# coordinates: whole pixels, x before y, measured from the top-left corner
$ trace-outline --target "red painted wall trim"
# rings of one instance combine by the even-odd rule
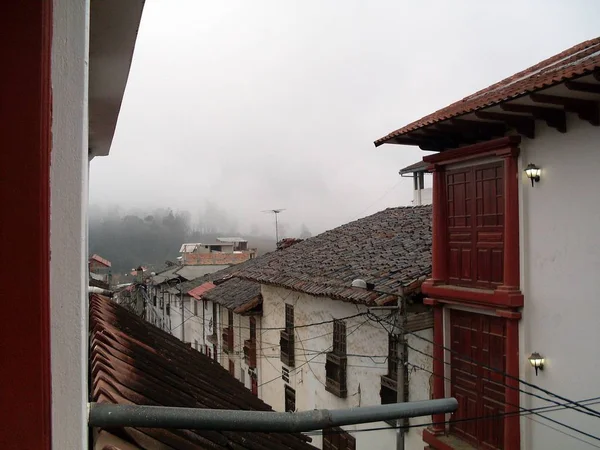
[[[503,290],[499,288],[495,290],[490,290],[471,288],[467,288],[459,286],[434,284],[432,280],[426,280],[422,286],[422,292],[432,297],[438,298],[441,302],[445,302],[449,303],[453,300],[463,303],[475,306],[479,305],[492,308],[513,308],[522,307],[524,302],[523,296],[519,291]]]
[[[505,413],[516,413],[507,415],[504,419],[504,447],[507,449],[520,449],[520,418],[519,414],[520,409],[519,404],[520,399],[518,376],[519,378],[519,350],[518,327],[518,319],[506,319],[506,373],[511,377],[505,377]]]
[[[433,399],[439,399],[445,398],[445,383],[444,350],[443,315],[443,305],[438,305],[433,308],[434,318],[434,345],[432,351],[433,363]],[[434,433],[443,433],[445,430],[445,425],[442,423],[445,419],[445,414],[434,414],[431,421],[437,424],[432,426]]]
[[[441,166],[470,160],[487,156],[504,156],[510,154],[517,149],[521,141],[521,136],[509,136],[505,137],[447,151],[438,153],[424,157],[423,161],[430,163],[433,166]]]
[[[0,10],[0,58],[4,63],[0,72],[0,133],[2,148],[0,152],[0,251],[0,301],[4,304],[2,325],[0,329],[0,388],[1,409],[0,448],[51,449],[51,397],[49,282],[50,253],[49,244],[50,188],[49,174],[51,143],[51,74],[52,2],[40,0],[3,1]]]

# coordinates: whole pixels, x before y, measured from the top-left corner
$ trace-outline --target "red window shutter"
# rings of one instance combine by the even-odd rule
[[[505,397],[504,386],[504,377],[501,372],[505,372],[505,338],[506,320],[502,318],[467,312],[451,310],[451,394],[459,401],[459,407],[455,415],[456,422],[451,425],[452,430],[466,440],[478,446],[501,449],[503,445],[504,422],[503,418]],[[492,415],[490,419],[464,421],[460,419]],[[492,367],[498,371],[488,369],[482,366]]]
[[[504,208],[504,195],[503,162],[496,162],[488,164],[447,171],[446,178],[448,222],[448,280],[450,284],[475,286],[489,288],[502,284],[503,278]]]

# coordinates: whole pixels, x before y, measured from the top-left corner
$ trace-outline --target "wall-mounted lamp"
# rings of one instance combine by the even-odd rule
[[[537,352],[533,352],[529,357],[528,359],[531,364],[534,368],[535,369],[536,377],[538,374],[538,370],[543,370],[544,364],[544,357]]]
[[[525,172],[527,176],[531,181],[532,185],[532,188],[534,186],[534,182],[538,182],[540,181],[540,177],[541,169],[534,164],[530,163],[525,169]]]

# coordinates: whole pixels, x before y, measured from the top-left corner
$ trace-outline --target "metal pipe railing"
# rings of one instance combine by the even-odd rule
[[[292,413],[284,413],[268,411],[227,410],[172,407],[110,404],[90,403],[89,422],[90,426],[109,428],[117,427],[168,428],[231,431],[277,432],[289,433],[316,430],[337,426],[357,424],[424,416],[435,414],[454,412],[458,407],[458,401],[452,398],[333,410],[326,409]]]

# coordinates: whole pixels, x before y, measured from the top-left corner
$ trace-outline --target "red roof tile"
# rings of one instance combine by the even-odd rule
[[[212,282],[207,282],[187,292],[187,294],[196,299],[201,299],[203,295],[204,294],[210,290],[216,287]]]
[[[90,260],[94,260],[106,266],[107,267],[111,267],[111,262],[103,258],[96,254],[95,254],[90,257]]]
[[[600,37],[579,44],[514,75],[475,93],[465,98],[399,129],[375,141],[376,147],[394,138],[433,124],[452,118],[493,106],[518,97],[529,94],[548,87],[589,74],[600,67]]]
[[[264,411],[272,410],[269,406],[255,396],[216,362],[104,297],[97,295],[90,295],[90,366],[91,398],[93,402],[124,404],[156,405],[219,409],[234,409]],[[307,443],[308,438],[300,434],[284,433],[261,433],[143,428],[122,428],[109,431],[141,448],[204,449],[285,449],[308,450],[315,448]]]

